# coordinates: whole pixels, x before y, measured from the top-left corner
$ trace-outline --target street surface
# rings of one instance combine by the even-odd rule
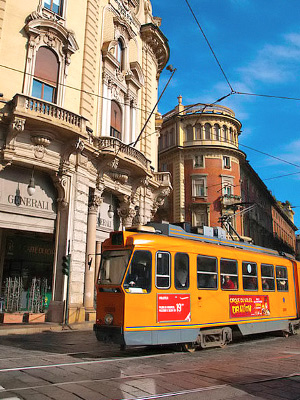
[[[38,400],[55,399],[66,400],[85,399],[89,400],[152,399],[177,400],[268,399],[276,400],[289,399],[300,400],[300,335],[287,338],[266,335],[247,340],[236,342],[222,349],[218,348],[198,351],[194,353],[184,353],[165,347],[127,349],[121,353],[118,346],[98,343],[92,331],[64,331],[62,332],[47,332],[31,335],[13,335],[0,337],[0,398],[13,400],[22,399]]]

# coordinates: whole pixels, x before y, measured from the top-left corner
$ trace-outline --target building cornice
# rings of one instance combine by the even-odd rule
[[[160,73],[166,65],[168,61],[170,53],[169,44],[168,46],[168,41],[161,31],[158,26],[152,23],[148,23],[141,26],[140,32],[142,39],[151,49],[156,58],[158,66],[158,73]]]

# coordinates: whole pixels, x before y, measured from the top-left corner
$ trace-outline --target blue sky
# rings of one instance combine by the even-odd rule
[[[188,0],[216,55],[234,91],[289,97],[300,98],[300,0]],[[281,201],[289,200],[295,208],[295,226],[300,227],[300,101],[240,95],[234,94],[220,103],[233,109],[237,117],[242,123],[242,133],[239,138],[241,150],[245,152],[250,163],[275,197]],[[171,52],[169,63],[173,65],[177,70],[159,105],[159,112],[164,113],[175,107],[177,103],[177,96],[181,94],[185,105],[200,102],[213,102],[231,91],[188,7],[185,0],[152,0],[153,15],[162,18],[161,30],[168,39]],[[171,72],[164,71],[161,76],[160,89],[164,88]],[[296,165],[291,165],[242,146],[245,145]],[[294,174],[286,177],[275,178],[286,174]]]

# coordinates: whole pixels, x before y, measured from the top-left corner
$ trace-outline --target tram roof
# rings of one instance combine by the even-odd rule
[[[148,225],[129,228],[125,230],[132,231],[139,231],[139,232],[159,234],[166,236],[198,241],[212,244],[225,246],[232,247],[239,249],[272,255],[277,256],[283,256],[287,258],[293,259],[294,257],[287,253],[280,252],[276,250],[259,246],[252,244],[239,241],[234,241],[226,239],[221,239],[217,237],[213,237],[209,236],[196,234],[189,232],[185,230],[180,226],[175,225],[166,223],[161,223],[149,222]],[[154,229],[147,231],[147,227],[154,228]]]

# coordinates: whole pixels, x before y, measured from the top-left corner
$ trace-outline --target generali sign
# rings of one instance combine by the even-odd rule
[[[21,214],[45,214],[51,215],[56,214],[56,192],[50,177],[45,174],[34,173],[35,185],[35,193],[31,196],[27,193],[27,189],[31,175],[30,171],[12,168],[2,171],[0,174],[0,211],[11,212]]]

